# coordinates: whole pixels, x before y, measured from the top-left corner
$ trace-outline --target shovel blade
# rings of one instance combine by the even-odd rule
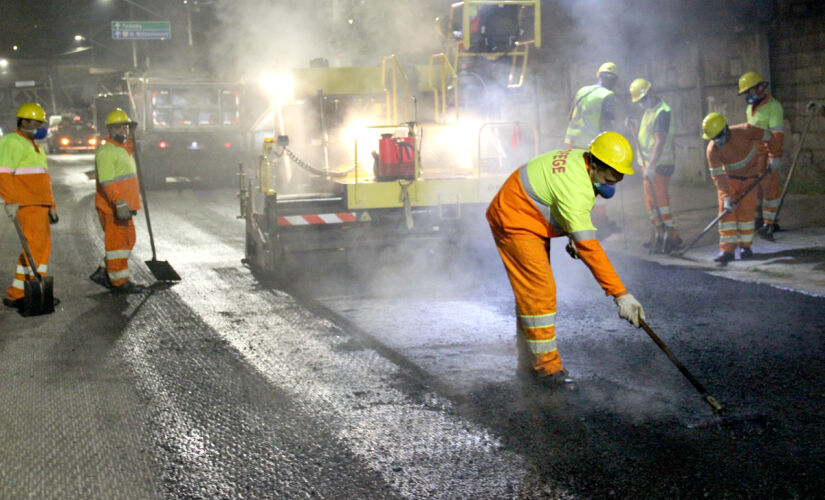
[[[41,280],[35,278],[27,279],[24,283],[24,293],[23,304],[21,310],[21,314],[26,317],[54,313],[53,284],[53,277],[46,277]]]
[[[156,280],[163,282],[174,282],[181,281],[181,278],[178,274],[167,261],[149,260],[150,261],[145,261],[145,263]]]

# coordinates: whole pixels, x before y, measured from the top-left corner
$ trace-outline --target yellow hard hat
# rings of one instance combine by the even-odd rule
[[[597,77],[601,73],[610,73],[614,75],[617,79],[619,75],[617,66],[612,62],[606,62],[602,64],[597,72]]]
[[[42,106],[33,102],[23,103],[17,110],[16,117],[44,122],[46,121],[46,114]]]
[[[633,151],[631,146],[627,139],[617,132],[611,131],[607,131],[598,135],[588,146],[589,152],[599,160],[622,174],[631,175],[634,173],[632,166],[633,158]]]
[[[741,95],[757,85],[765,81],[762,76],[755,72],[748,72],[739,77],[739,95]]]
[[[726,118],[722,115],[715,112],[711,112],[704,118],[702,123],[703,139],[710,140],[716,137],[720,134],[727,124]]]
[[[131,123],[131,119],[129,117],[126,112],[119,108],[114,108],[107,116],[105,123],[106,126],[116,124]]]
[[[645,96],[648,92],[651,87],[651,83],[646,80],[641,78],[637,78],[630,84],[629,90],[633,103],[637,102]]]

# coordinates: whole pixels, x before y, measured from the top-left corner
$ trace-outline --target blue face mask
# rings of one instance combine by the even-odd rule
[[[761,100],[757,95],[747,95],[746,98],[746,103],[750,105],[754,105],[758,104]]]
[[[607,184],[593,183],[595,193],[601,196],[606,199],[611,198],[615,193],[615,186]]]
[[[720,135],[713,139],[713,141],[717,147],[721,147],[725,145],[728,141],[730,137],[730,132],[727,124]]]
[[[35,130],[33,136],[34,141],[35,140],[39,140],[45,138],[48,134],[48,129],[45,127],[41,127],[36,129]]]

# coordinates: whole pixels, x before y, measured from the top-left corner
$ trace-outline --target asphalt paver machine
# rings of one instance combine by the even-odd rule
[[[437,22],[445,43],[443,52],[431,55],[426,64],[407,65],[391,54],[374,66],[331,67],[323,60],[313,60],[309,67],[268,75],[266,81],[271,107],[254,128],[255,140],[263,149],[256,169],[240,169],[240,214],[245,220],[245,262],[256,271],[277,275],[284,272],[290,255],[316,251],[399,245],[433,239],[459,240],[472,229],[485,224],[484,210],[507,176],[520,164],[538,154],[537,104],[533,85],[525,85],[530,48],[541,46],[539,0],[502,2],[470,1],[454,3],[448,16]]]

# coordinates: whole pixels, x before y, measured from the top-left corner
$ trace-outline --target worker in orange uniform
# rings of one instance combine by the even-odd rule
[[[744,95],[747,103],[746,115],[747,123],[769,131],[773,140],[769,143],[764,141],[758,146],[757,153],[767,158],[767,164],[770,171],[760,184],[758,191],[757,204],[761,207],[762,223],[756,228],[759,234],[771,238],[772,233],[779,229],[776,219],[776,215],[780,201],[779,170],[782,164],[781,159],[783,150],[784,130],[784,113],[782,105],[769,93],[768,88],[769,84],[757,72],[747,72],[739,78],[739,95]]]
[[[583,261],[607,294],[613,296],[620,316],[638,327],[645,317],[642,306],[624,287],[596,238],[596,230],[589,216],[597,195],[612,196],[615,184],[632,172],[633,151],[627,140],[617,132],[606,132],[597,136],[586,149],[554,150],[534,158],[514,172],[505,182],[487,209],[487,218],[515,295],[518,331],[517,340],[520,360],[529,359],[532,367],[531,373],[539,384],[550,387],[559,386],[571,381],[563,365],[557,349],[554,323],[556,312],[556,288],[549,258],[550,238],[569,236],[568,252]]]
[[[662,237],[665,245],[657,250],[668,253],[681,246],[682,242],[678,231],[675,227],[670,204],[668,185],[675,168],[675,155],[673,147],[674,128],[671,109],[664,100],[652,91],[652,84],[647,80],[639,78],[632,82],[629,89],[632,101],[643,108],[644,112],[638,132],[639,163],[643,168],[643,183],[646,205],[653,230],[651,241],[652,247],[655,251],[659,238],[656,229],[663,225],[665,233]]]
[[[619,75],[617,66],[612,62],[604,62],[597,71],[597,84],[582,87],[577,92],[570,109],[568,123],[564,141],[566,146],[573,149],[586,149],[596,136],[605,131],[612,130],[616,114],[616,97],[614,91]],[[608,234],[618,230],[616,224],[608,219],[607,208],[605,201],[597,198],[592,214],[593,222],[601,227]]]
[[[47,134],[45,110],[38,103],[26,102],[17,109],[17,130],[0,138],[0,195],[5,203],[5,211],[8,218],[18,220],[34,260],[37,265],[37,272],[43,276],[47,274],[51,248],[50,225],[58,222],[59,218],[54,200],[45,152],[39,146],[36,141],[45,138]],[[23,300],[25,279],[33,277],[25,252],[21,252],[12,284],[8,289],[3,302],[5,306],[21,308]]]
[[[707,148],[707,160],[711,175],[717,187],[720,215],[724,210],[729,212],[719,221],[720,253],[714,260],[722,266],[735,259],[735,249],[740,247],[740,259],[749,259],[752,255],[751,249],[754,233],[754,218],[756,206],[756,190],[752,189],[736,203],[735,201],[754,183],[765,170],[765,157],[756,153],[761,142],[771,142],[770,131],[746,124],[728,126],[726,118],[722,115],[714,112],[707,115],[702,122],[703,138],[710,141]]]
[[[132,121],[123,110],[116,108],[109,113],[105,121],[109,135],[104,144],[99,147],[95,154],[96,184],[95,206],[104,232],[105,256],[102,264],[90,277],[92,281],[108,288],[114,293],[137,293],[144,290],[146,286],[132,282],[128,261],[136,240],[135,227],[132,218],[141,207],[140,203],[136,164],[133,155],[131,142],[127,140]]]

